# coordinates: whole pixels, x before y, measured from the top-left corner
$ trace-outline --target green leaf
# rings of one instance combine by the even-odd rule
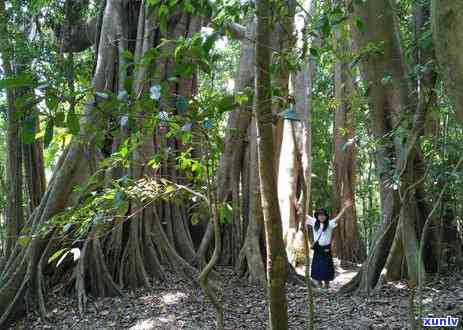
[[[174,186],[172,185],[167,185],[164,192],[166,193],[164,194],[168,194],[166,195],[170,194],[176,190]]]
[[[127,213],[129,209],[129,202],[125,200],[122,200],[117,208],[117,215],[121,216],[125,216]]]
[[[386,73],[381,80],[382,85],[386,85],[392,82],[392,76],[390,74]]]
[[[231,222],[232,214],[232,208],[230,204],[226,203],[220,206],[218,210],[219,212],[219,222],[223,224],[226,224]]]
[[[54,93],[52,93],[51,89],[47,89],[45,98],[45,102],[48,109],[52,111],[56,110],[56,109],[58,106],[59,101],[58,99]]]
[[[159,7],[158,14],[159,18],[162,18],[167,16],[169,12],[169,11],[168,7],[164,4],[163,4]]]
[[[48,260],[49,265],[51,263],[58,258],[67,250],[68,250],[67,248],[63,248],[56,251]]]
[[[49,0],[32,0],[31,3],[31,8],[33,13],[37,13],[44,7],[49,3]]]
[[[317,48],[315,48],[311,47],[309,50],[310,54],[313,56],[318,58],[319,56],[319,52]]]
[[[180,63],[176,65],[175,71],[176,75],[183,77],[188,77],[192,75],[193,73],[193,69],[192,65],[188,64]]]
[[[65,252],[58,261],[56,265],[57,268],[62,262],[63,262],[65,258],[71,251],[69,250]]]
[[[23,248],[27,246],[31,240],[31,236],[27,236],[21,235],[20,237],[19,235],[18,242]]]
[[[241,93],[243,92],[239,92],[235,94],[235,102],[239,105],[245,104],[249,99],[248,95]]]
[[[194,8],[190,1],[189,2],[188,0],[183,2],[183,5],[185,12],[189,13],[193,13],[194,9]]]
[[[76,111],[70,111],[67,116],[67,126],[71,134],[75,135],[79,133],[80,127],[79,120],[75,112]]]
[[[420,39],[420,43],[422,48],[425,49],[427,49],[431,47],[432,45],[432,38],[431,31],[428,31],[424,33]]]
[[[117,191],[115,196],[114,199],[114,208],[116,209],[117,215],[122,216],[126,215],[127,212],[129,208],[129,203],[124,199],[124,195],[122,191]]]
[[[191,216],[190,221],[192,224],[193,225],[197,225],[201,223],[201,219],[199,214],[197,213],[193,213]]]
[[[325,14],[320,20],[320,28],[324,35],[329,35],[329,34],[331,30],[331,26],[328,18]]]
[[[203,45],[203,48],[206,54],[211,50],[214,45],[215,42],[218,38],[218,34],[214,33],[206,37],[206,39]]]
[[[133,53],[129,50],[128,51],[127,49],[122,52],[122,55],[126,60],[131,61],[135,58],[134,57]]]
[[[147,1],[148,5],[153,6],[157,6],[161,1],[162,0],[149,0]]]
[[[24,74],[16,77],[10,77],[2,79],[0,79],[0,89],[9,88],[31,87],[35,87],[38,83],[34,77],[28,74]]]
[[[360,32],[363,32],[365,28],[363,20],[359,18],[356,18],[355,20],[355,24],[357,28]]]

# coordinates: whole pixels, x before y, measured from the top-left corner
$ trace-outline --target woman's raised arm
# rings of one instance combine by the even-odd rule
[[[348,208],[352,206],[353,204],[354,203],[350,200],[348,200],[344,205],[344,206],[341,210],[336,217],[330,220],[330,224],[332,221],[334,225],[342,216],[346,210]]]

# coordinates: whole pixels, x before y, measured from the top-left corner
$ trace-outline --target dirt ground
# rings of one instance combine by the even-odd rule
[[[16,323],[12,329],[128,329],[135,330],[158,329],[214,329],[215,314],[213,308],[204,298],[201,290],[173,275],[164,283],[154,283],[152,288],[128,292],[123,297],[91,299],[88,304],[88,312],[83,316],[79,315],[75,298],[72,296],[52,295],[48,303],[49,309],[49,321],[43,320],[33,313],[28,314],[26,318]],[[408,312],[409,291],[405,283],[395,283],[387,284],[380,293],[369,296],[344,295],[337,292],[339,288],[356,274],[357,269],[342,269],[336,261],[336,277],[330,289],[315,291],[315,329],[409,329]],[[220,268],[219,272],[223,277],[223,301],[225,308],[225,329],[265,329],[267,322],[266,301],[264,289],[249,284],[237,275],[229,268]],[[463,320],[463,272],[452,272],[432,281],[423,290],[423,316],[445,317],[449,315]],[[307,290],[305,286],[288,284],[289,321],[290,329],[307,329],[308,307]]]

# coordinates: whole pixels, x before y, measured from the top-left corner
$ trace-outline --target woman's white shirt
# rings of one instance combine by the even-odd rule
[[[314,235],[314,240],[318,240],[319,245],[327,245],[331,243],[333,229],[337,226],[337,221],[333,219],[332,219],[328,221],[328,227],[324,232],[323,230],[323,226],[320,222],[320,226],[317,231],[313,227]],[[314,227],[316,221],[316,219],[310,216],[307,216],[306,225],[310,225],[310,226]]]

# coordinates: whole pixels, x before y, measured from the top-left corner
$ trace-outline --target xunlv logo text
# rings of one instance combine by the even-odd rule
[[[434,318],[423,318],[423,326],[427,327],[427,326],[431,327],[432,326],[437,326],[456,327],[458,324],[459,320],[457,317],[447,316],[448,317]]]

